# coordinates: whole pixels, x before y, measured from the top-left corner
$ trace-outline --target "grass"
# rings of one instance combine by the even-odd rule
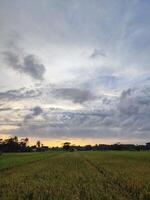
[[[8,169],[8,168],[17,166],[32,162],[42,159],[42,161],[45,157],[47,159],[49,156],[54,155],[57,153],[55,152],[46,152],[42,153],[43,152],[39,153],[4,153],[1,155],[0,156],[0,170],[4,169]]]
[[[39,200],[93,200],[150,200],[150,152],[117,152],[110,151],[106,152],[57,152],[35,153],[3,154],[0,158],[0,199],[5,200],[28,200],[32,199]]]

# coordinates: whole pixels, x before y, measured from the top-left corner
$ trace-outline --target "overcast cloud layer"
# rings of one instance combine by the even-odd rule
[[[150,55],[150,39],[149,35],[150,29],[150,2],[146,0],[141,1],[139,0],[81,0],[42,0],[33,0],[29,1],[19,0],[1,0],[0,3],[0,71],[0,134],[7,134],[32,137],[61,139],[80,138],[84,139],[89,138],[114,140],[123,142],[130,141],[142,143],[150,140]]]

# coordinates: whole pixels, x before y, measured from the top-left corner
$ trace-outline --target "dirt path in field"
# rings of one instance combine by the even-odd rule
[[[134,192],[134,191],[129,190],[125,188],[123,184],[117,179],[117,176],[116,178],[109,172],[99,165],[100,166],[98,166],[85,156],[81,155],[84,160],[87,164],[88,165],[96,171],[105,178],[111,188],[112,186],[116,191],[117,194],[118,192],[124,197],[128,200],[137,200],[139,199]]]

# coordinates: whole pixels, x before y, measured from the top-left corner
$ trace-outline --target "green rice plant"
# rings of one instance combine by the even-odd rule
[[[149,200],[150,194],[150,184],[149,186],[150,178],[149,172],[150,166],[150,157],[149,152],[113,152],[47,152],[27,155],[28,158],[26,162],[20,161],[21,164],[18,165],[18,161],[12,165],[6,165],[0,171],[0,199],[5,200],[71,200],[144,200]],[[12,157],[18,159],[27,156],[23,154],[6,154],[4,159],[8,160]]]

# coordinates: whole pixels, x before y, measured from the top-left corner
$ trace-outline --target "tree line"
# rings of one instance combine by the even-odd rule
[[[17,136],[12,137],[7,139],[0,139],[0,152],[26,152],[45,151],[50,151],[48,150],[55,151],[63,151],[61,150],[70,151],[97,151],[116,150],[120,150],[118,151],[126,150],[137,151],[146,150],[150,150],[150,142],[149,142],[144,145],[127,144],[123,144],[119,143],[109,145],[107,144],[86,145],[85,146],[75,145],[71,145],[71,143],[70,142],[66,142],[62,144],[62,147],[51,147],[45,146],[38,140],[35,145],[29,146],[29,138],[22,138],[19,140]]]
[[[0,152],[25,152],[42,151],[50,149],[46,146],[45,146],[38,140],[35,145],[31,146],[29,146],[29,138],[25,137],[27,138],[22,138],[19,140],[17,136],[12,137],[7,139],[0,139]]]
[[[65,150],[74,151],[78,150],[76,151],[100,151],[113,150],[117,150],[121,151],[125,150],[136,151],[146,150],[150,150],[150,142],[146,143],[145,145],[133,144],[125,144],[117,143],[109,145],[110,144],[103,144],[89,145],[81,146],[71,145],[71,143],[69,142],[65,142],[63,146],[64,151]]]

